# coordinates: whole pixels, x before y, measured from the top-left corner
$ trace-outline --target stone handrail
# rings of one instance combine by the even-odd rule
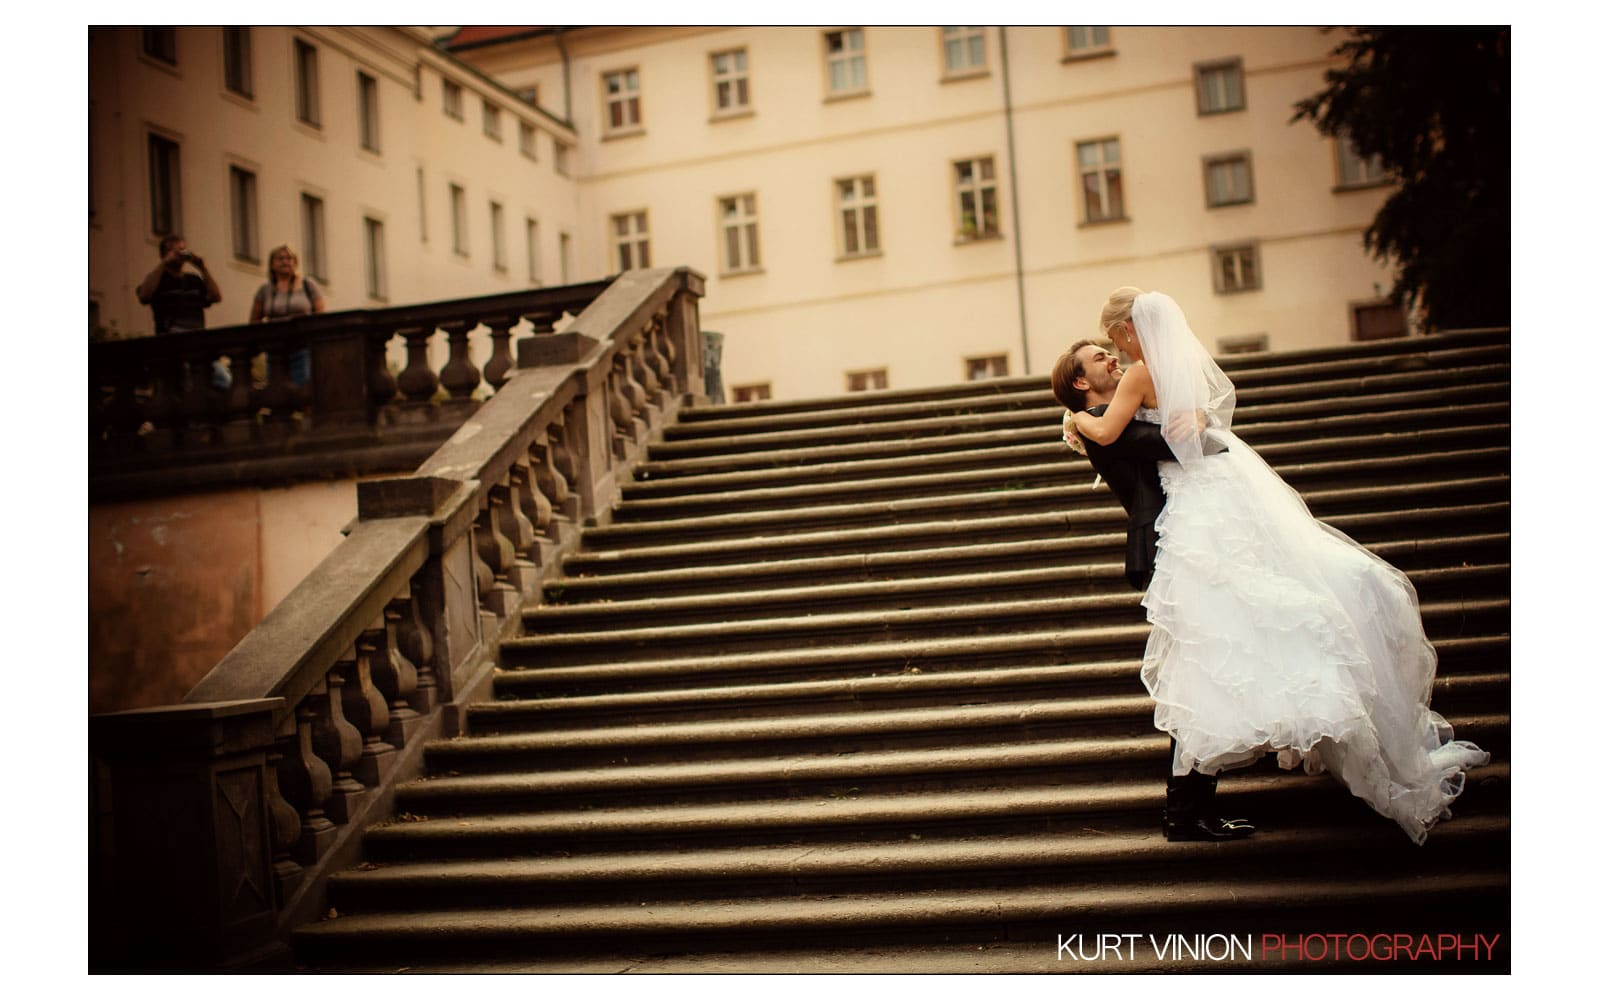
[[[358,483],[358,518],[345,540],[177,705],[93,717],[90,728],[92,776],[91,966],[98,968],[234,968],[282,964],[289,928],[323,913],[327,876],[357,860],[363,828],[390,813],[396,784],[419,774],[426,740],[461,732],[464,707],[487,693],[499,643],[520,630],[520,618],[576,540],[578,523],[607,521],[620,484],[652,435],[688,400],[703,400],[697,303],[704,279],[682,268],[626,272],[612,281],[563,331],[525,338],[493,396],[410,476]],[[431,321],[446,329],[455,321],[441,311]]]
[[[232,467],[232,477],[285,478],[316,473],[316,454],[365,452],[366,471],[401,471],[412,467],[480,405],[485,386],[501,389],[516,364],[510,349],[511,331],[526,320],[536,334],[550,334],[565,315],[577,315],[608,287],[607,280],[574,285],[391,308],[332,312],[272,322],[90,344],[90,492],[105,497],[170,487],[170,469],[182,470],[186,487],[206,487],[205,466]],[[467,338],[479,327],[487,328],[491,351],[481,367],[471,358]],[[403,369],[392,372],[387,359],[394,340],[403,340],[406,359]],[[448,344],[448,361],[434,369],[428,350],[442,339]],[[226,358],[232,383],[221,389],[213,379],[213,369]],[[375,444],[385,445],[400,461],[383,469]],[[297,363],[310,369],[303,385],[292,380]]]

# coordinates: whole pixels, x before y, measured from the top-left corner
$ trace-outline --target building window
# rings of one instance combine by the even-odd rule
[[[641,125],[639,74],[636,68],[603,74],[606,109],[606,131],[611,134],[637,130]]]
[[[748,110],[750,106],[747,54],[743,48],[724,52],[714,53],[710,56],[713,86],[714,112],[718,114],[730,114]]]
[[[153,134],[148,136],[148,150],[150,189],[151,232],[160,237],[182,230],[179,145],[175,142]]]
[[[526,220],[526,254],[529,284],[533,286],[541,285],[539,258],[538,222],[530,218]]]
[[[250,27],[223,27],[224,72],[225,86],[229,91],[244,97],[253,99],[253,78]]]
[[[756,203],[756,196],[752,193],[719,198],[719,224],[723,233],[724,265],[726,273],[744,272],[760,269],[760,262]]]
[[[1266,333],[1253,334],[1218,338],[1218,355],[1225,355],[1253,353],[1268,351],[1269,338]]]
[[[366,216],[363,221],[364,225],[366,272],[366,290],[369,298],[386,301],[386,263],[383,225],[381,221]]]
[[[1249,152],[1238,152],[1208,157],[1203,160],[1206,201],[1207,207],[1218,207],[1253,202],[1253,191],[1251,162]]]
[[[611,216],[618,271],[638,268],[650,267],[647,214],[643,212],[633,212]]]
[[[731,387],[733,403],[746,403],[771,400],[771,383],[766,383],[735,386]]]
[[[829,96],[844,96],[867,92],[867,82],[863,28],[824,32],[824,45],[826,54],[828,87]]]
[[[986,71],[984,27],[979,26],[947,26],[941,28],[944,72],[946,76],[960,76],[980,74]]]
[[[519,121],[519,150],[522,155],[532,160],[537,160],[536,137],[536,129],[528,123]]]
[[[839,210],[838,217],[841,225],[840,244],[842,255],[847,257],[879,253],[878,219],[875,180],[871,175],[837,180],[835,184]]]
[[[975,357],[965,359],[966,381],[978,381],[997,378],[1002,378],[1008,376],[1008,356],[1002,355]]]
[[[558,235],[558,241],[560,276],[561,284],[569,284],[571,280],[571,243],[570,234],[561,231]]]
[[[442,79],[442,107],[445,114],[457,120],[464,120],[462,87],[450,79]]]
[[[304,263],[307,273],[321,281],[328,281],[324,218],[324,206],[321,198],[302,192],[301,201],[301,241],[304,248]]]
[[[320,98],[318,68],[318,54],[316,48],[297,38],[294,43],[296,114],[301,122],[320,128]]]
[[[378,89],[377,79],[358,70],[358,100],[360,141],[362,148],[372,152],[380,151],[379,132]]]
[[[537,85],[532,85],[518,91],[519,98],[531,106],[537,106],[539,103],[539,89]]]
[[[465,196],[464,188],[452,183],[449,187],[450,193],[452,236],[452,250],[457,254],[465,257],[468,253],[468,237]]]
[[[1404,337],[1410,333],[1405,309],[1387,300],[1352,306],[1352,338],[1357,341],[1363,341]]]
[[[954,164],[958,214],[958,238],[964,241],[999,237],[997,188],[993,158],[986,157],[981,159],[958,161]]]
[[[482,133],[496,142],[502,142],[501,119],[500,107],[485,99],[482,103]]]
[[[1220,294],[1259,289],[1261,282],[1258,247],[1254,243],[1212,248],[1214,289]]]
[[[887,371],[883,368],[850,372],[846,372],[846,391],[854,392],[887,389]]]
[[[1109,26],[1072,26],[1066,28],[1066,46],[1068,59],[1094,55],[1110,54],[1112,51]]]
[[[416,170],[418,203],[418,220],[420,241],[425,244],[428,242],[427,208],[425,177],[423,168],[419,165]]]
[[[232,220],[233,254],[238,259],[254,263],[260,262],[257,208],[256,175],[252,172],[232,165],[229,169],[231,214]]]
[[[1083,222],[1090,223],[1120,220],[1126,217],[1123,190],[1119,140],[1114,138],[1076,144],[1083,203]]]
[[[500,203],[492,201],[488,204],[490,211],[492,262],[494,269],[503,272],[507,270],[503,207]]]
[[[1347,137],[1341,137],[1336,141],[1338,188],[1357,188],[1386,183],[1389,179],[1378,156],[1363,158],[1358,155],[1352,141]]]
[[[176,39],[176,29],[172,27],[143,27],[142,32],[142,46],[144,54],[149,57],[172,66],[177,66]]]
[[[1224,62],[1200,64],[1195,67],[1195,80],[1199,113],[1203,115],[1243,110],[1245,106],[1242,65],[1242,60],[1235,59]]]
[[[570,148],[566,143],[552,139],[554,169],[557,174],[564,177],[570,177]]]

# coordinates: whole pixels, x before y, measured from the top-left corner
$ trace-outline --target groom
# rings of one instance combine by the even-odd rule
[[[1130,516],[1124,568],[1126,577],[1135,590],[1145,591],[1152,579],[1157,551],[1155,522],[1166,501],[1155,463],[1174,459],[1158,425],[1132,421],[1115,442],[1104,447],[1082,437],[1089,461],[1110,488]],[[1194,771],[1176,778],[1169,761],[1163,829],[1168,841],[1227,841],[1248,837],[1255,829],[1244,819],[1225,820],[1216,815],[1214,801],[1217,778]],[[1079,340],[1057,362],[1051,378],[1057,400],[1074,412],[1086,411],[1099,416],[1111,400],[1124,373],[1117,356],[1089,340]],[[1172,761],[1176,761],[1176,741],[1172,741]]]

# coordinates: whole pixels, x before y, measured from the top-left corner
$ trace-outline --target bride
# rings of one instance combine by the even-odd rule
[[[1173,774],[1219,772],[1276,752],[1280,767],[1330,773],[1419,844],[1464,788],[1464,770],[1487,762],[1489,755],[1470,742],[1453,742],[1450,724],[1428,708],[1437,657],[1423,630],[1417,597],[1406,577],[1337,530],[1315,520],[1297,493],[1231,432],[1235,388],[1196,339],[1174,299],[1128,287],[1114,291],[1102,311],[1101,331],[1133,361],[1103,415],[1070,414],[1077,432],[1102,445],[1114,443],[1132,419],[1159,423],[1176,460],[1158,466],[1168,501],[1155,526],[1159,537],[1154,575],[1143,601],[1151,627],[1141,677],[1156,703],[1154,723],[1176,741]]]

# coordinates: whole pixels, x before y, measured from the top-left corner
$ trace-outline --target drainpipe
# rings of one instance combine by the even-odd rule
[[[1018,189],[1012,104],[1009,71],[1006,26],[999,26],[1000,51],[1008,151],[1008,160],[1013,212],[1013,240],[1018,301],[1018,311],[1021,336],[1023,375],[1031,375],[1031,368],[1025,302],[1020,215],[1020,193]]]
[[[563,93],[564,99],[564,118],[570,124],[572,120],[572,109],[570,75],[570,59],[564,40],[565,28],[556,28],[555,39],[562,58]]]

